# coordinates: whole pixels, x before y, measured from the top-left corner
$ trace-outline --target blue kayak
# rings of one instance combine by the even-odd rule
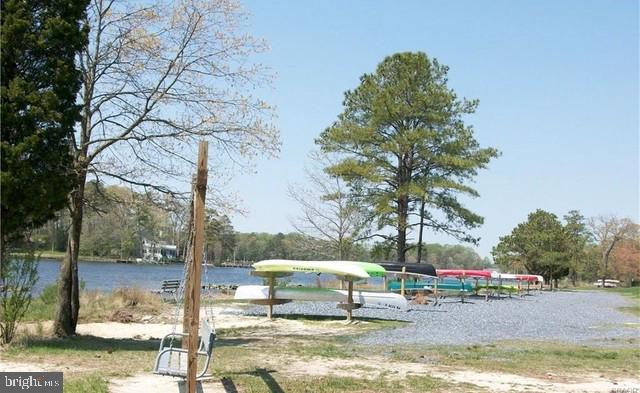
[[[418,280],[420,281],[406,280],[404,286],[406,290],[434,290],[435,286],[434,282],[430,280],[426,281]],[[457,280],[448,280],[443,282],[438,282],[438,291],[462,291],[463,287],[461,282]],[[386,288],[390,291],[401,291],[401,281],[389,281]],[[464,291],[469,292],[475,290],[473,283],[467,281],[464,285]]]

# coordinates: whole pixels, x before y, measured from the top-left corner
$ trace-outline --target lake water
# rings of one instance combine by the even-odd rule
[[[149,264],[122,264],[116,263],[80,261],[78,265],[79,279],[85,283],[85,288],[89,290],[98,290],[107,292],[119,287],[136,287],[148,289],[159,289],[162,280],[173,279],[181,279],[184,274],[184,264],[167,264],[163,265]],[[203,267],[202,280],[203,285],[207,284],[218,285],[242,285],[255,284],[260,285],[264,282],[262,278],[249,275],[251,269],[244,268],[208,267]],[[41,259],[39,266],[39,279],[35,289],[36,293],[40,292],[42,288],[55,282],[59,278],[60,261],[47,259]],[[294,284],[299,284],[307,286],[315,286],[317,278],[315,274],[296,273],[291,277],[283,278]],[[322,275],[321,281],[335,280],[335,276],[329,275]]]

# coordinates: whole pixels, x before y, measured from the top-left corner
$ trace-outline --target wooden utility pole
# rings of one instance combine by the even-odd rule
[[[187,377],[186,381],[187,393],[196,393],[197,356],[197,352],[199,341],[199,318],[201,283],[201,267],[203,258],[205,201],[207,182],[207,167],[208,145],[206,141],[200,141],[199,148],[197,174],[194,197],[194,237],[192,253],[192,262],[190,266],[188,292],[184,301],[188,303],[189,315],[184,316],[185,320],[188,324],[188,338]]]
[[[187,264],[183,287],[184,297],[188,296],[192,290],[191,286],[192,282],[190,278],[192,267],[188,265],[193,263],[194,237],[194,200],[196,192],[195,190],[196,186],[196,176],[194,176],[192,180],[191,198],[189,211],[188,238],[188,243],[185,247],[185,253],[184,263]],[[183,333],[189,333],[189,324],[191,313],[191,304],[185,300],[183,306]],[[188,340],[182,339],[182,349],[188,349]]]

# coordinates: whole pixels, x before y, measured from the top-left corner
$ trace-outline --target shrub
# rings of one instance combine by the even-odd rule
[[[37,270],[38,264],[38,259],[32,250],[22,256],[14,255],[8,252],[1,256],[2,260],[2,271],[0,271],[0,280],[2,284],[0,290],[0,343],[5,344],[10,343],[15,335],[18,322],[22,319],[28,308],[32,299],[32,289],[38,278]]]
[[[58,288],[57,282],[55,282],[51,284],[44,287],[39,297],[39,298],[45,305],[55,304],[57,300]]]

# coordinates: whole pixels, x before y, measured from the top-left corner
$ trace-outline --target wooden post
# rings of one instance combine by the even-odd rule
[[[401,291],[400,293],[403,297],[405,294],[405,286],[406,270],[406,266],[404,266],[402,267],[401,286]]]
[[[192,181],[191,198],[189,212],[188,228],[189,234],[188,239],[188,243],[185,247],[185,256],[184,263],[186,264],[193,263],[193,257],[190,258],[187,256],[192,255],[194,238],[193,240],[194,210],[194,204],[196,181],[196,176],[193,176]],[[190,277],[191,273],[191,267],[187,266],[185,269],[185,274],[183,286],[183,326],[182,333],[188,333],[189,329],[189,322],[191,314],[190,303],[185,300],[186,296],[191,292],[191,281]],[[182,338],[182,349],[188,349],[188,340]]]
[[[485,301],[488,301],[489,291],[489,278],[486,278],[485,295]]]
[[[353,300],[353,280],[348,280],[348,295],[347,302],[348,306],[347,309],[347,320],[348,322],[352,321]]]
[[[269,299],[268,310],[267,315],[269,320],[272,320],[273,310],[273,301],[275,296],[274,291],[274,285],[275,279],[274,275],[270,275],[268,279],[269,287]]]
[[[201,266],[203,257],[205,201],[207,182],[207,167],[208,145],[206,141],[201,141],[199,145],[197,176],[194,200],[194,239],[192,253],[193,262],[190,267],[190,290],[184,302],[189,302],[190,316],[184,316],[189,318],[188,323],[189,328],[188,335],[187,377],[186,381],[187,393],[196,393],[197,353],[199,338],[198,330],[199,328],[199,316],[201,285]]]

